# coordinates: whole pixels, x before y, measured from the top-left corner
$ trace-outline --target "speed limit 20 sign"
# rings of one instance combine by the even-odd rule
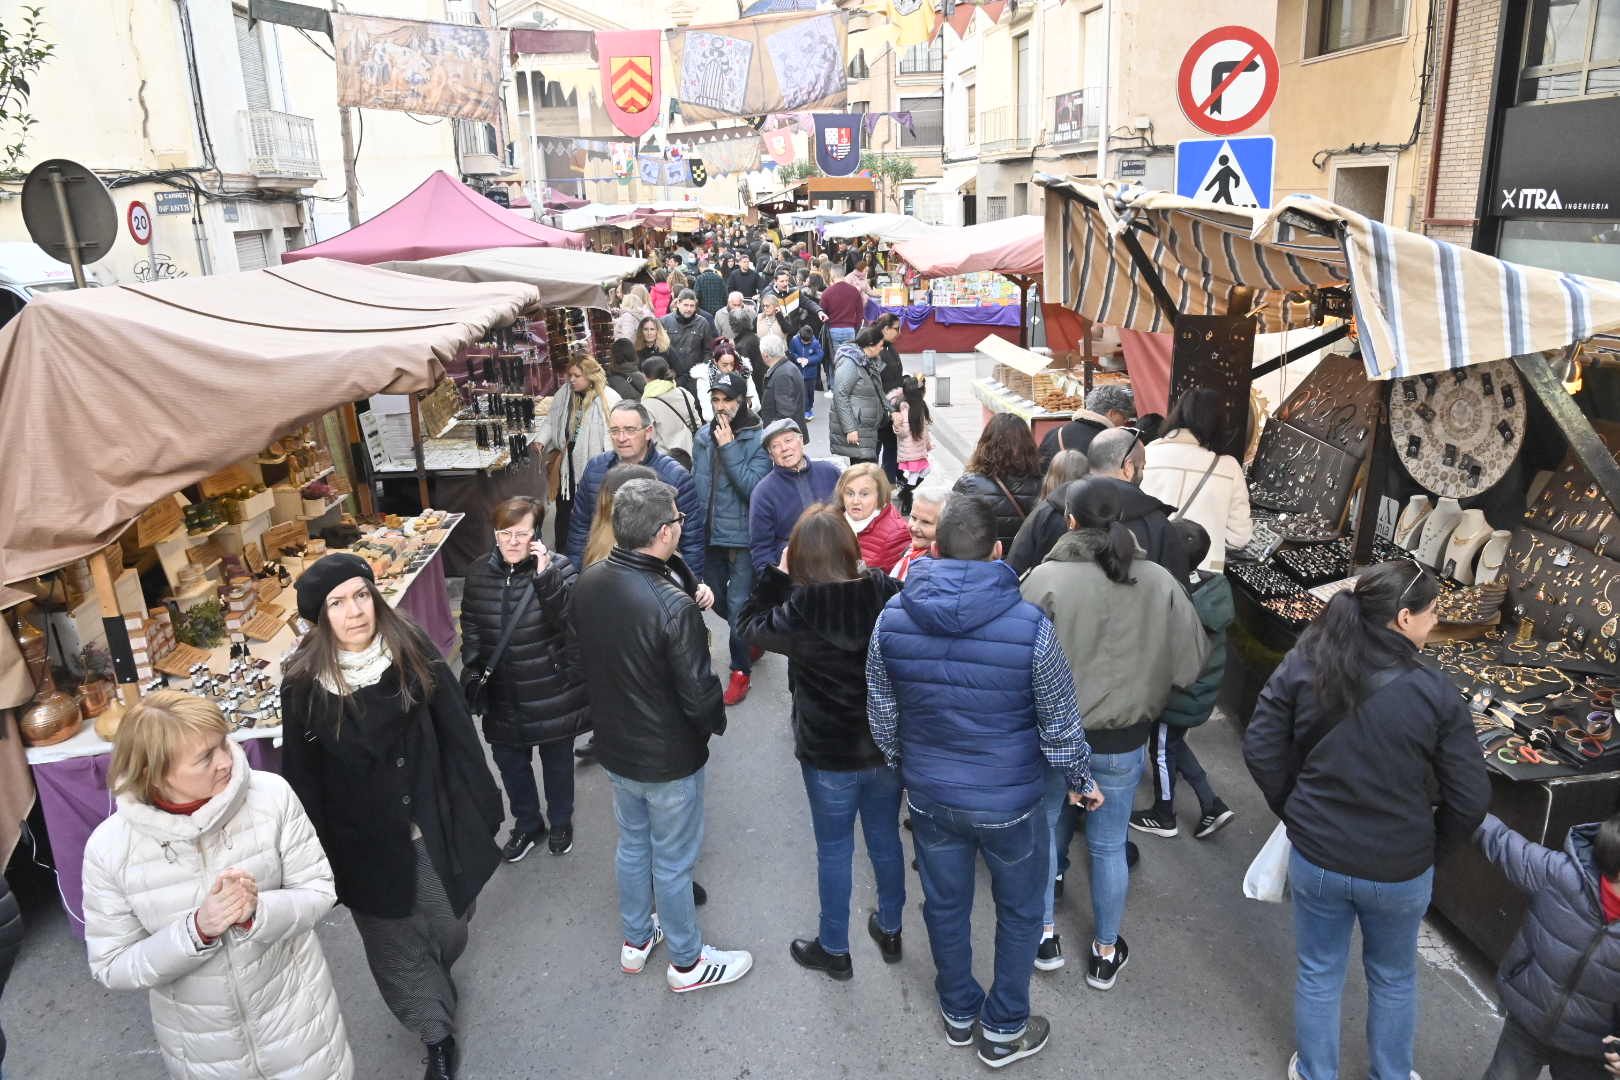
[[[1235,135],[1249,129],[1261,119],[1274,102],[1278,90],[1279,66],[1274,48],[1259,32],[1244,26],[1224,26],[1206,33],[1189,48],[1181,63],[1177,78],[1178,99],[1188,120],[1202,131],[1219,136]]]
[[[126,219],[128,230],[133,240],[140,245],[148,245],[152,237],[153,224],[151,215],[146,205],[140,201],[132,201],[128,206]]]

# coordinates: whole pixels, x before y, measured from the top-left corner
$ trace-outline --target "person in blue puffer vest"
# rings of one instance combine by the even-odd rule
[[[660,480],[675,488],[677,509],[685,516],[678,555],[699,581],[703,580],[706,539],[704,518],[691,473],[677,461],[660,451],[654,443],[654,429],[651,415],[642,403],[621,401],[611,409],[608,419],[608,436],[613,449],[590,459],[578,482],[572,509],[565,552],[577,571],[583,570],[584,553],[603,480],[611,467],[619,463],[644,465],[654,470]]]
[[[693,479],[706,533],[705,579],[715,597],[715,609],[729,624],[730,677],[724,696],[726,706],[738,705],[749,692],[752,666],[751,648],[737,635],[737,618],[753,590],[754,572],[750,549],[749,505],[755,488],[773,469],[764,445],[761,418],[746,408],[747,376],[736,372],[717,372],[710,384],[711,422],[697,431],[694,440]]]
[[[1095,810],[1104,801],[1089,772],[1090,750],[1083,731],[1070,669],[1050,618],[1020,595],[1017,577],[1002,561],[993,511],[979,500],[950,499],[939,519],[935,542],[939,558],[913,563],[903,592],[888,601],[874,629],[867,656],[868,717],[874,740],[907,789],[925,898],[924,916],[937,969],[936,983],[947,1040],[958,1047],[975,1041],[981,1061],[996,1068],[1037,1053],[1047,1044],[1050,1023],[1029,1013],[1029,983],[1041,936],[1044,895],[1050,876],[1050,824],[1042,809],[1048,765],[1062,771],[1071,802]],[[970,932],[976,856],[982,850],[990,873],[997,918],[995,977],[987,995],[973,976]]]

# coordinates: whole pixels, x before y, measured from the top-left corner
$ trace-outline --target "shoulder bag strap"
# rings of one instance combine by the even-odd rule
[[[1012,504],[1021,522],[1028,514],[1005,484],[998,478],[991,478],[1006,498]]]
[[[1215,453],[1208,468],[1204,473],[1195,487],[1183,504],[1169,520],[1173,522],[1184,518],[1188,510],[1204,488],[1219,464],[1220,456]]]
[[[527,582],[523,597],[504,626],[489,659],[485,663],[478,681],[487,682],[497,667],[506,650],[516,626],[526,612],[531,603],[537,598],[532,579]]]
[[[1402,664],[1377,670],[1368,680],[1362,703],[1397,679],[1406,674],[1412,669]],[[1316,740],[1300,759],[1300,771],[1302,771],[1310,756],[1319,746],[1346,721],[1342,718]],[[1360,712],[1359,706],[1356,712]]]
[[[1060,452],[1067,451],[1064,435],[1064,428],[1067,424],[1059,426],[1057,430],[1057,442]]]

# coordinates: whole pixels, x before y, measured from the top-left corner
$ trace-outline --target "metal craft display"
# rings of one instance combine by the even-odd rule
[[[1506,475],[1523,443],[1526,425],[1527,389],[1511,361],[1503,360],[1442,373],[1426,374],[1397,381],[1391,390],[1389,408],[1391,434],[1396,455],[1412,479],[1429,492],[1461,499],[1483,493]]]

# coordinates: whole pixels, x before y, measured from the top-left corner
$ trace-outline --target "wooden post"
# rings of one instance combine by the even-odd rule
[[[425,463],[425,455],[419,406],[420,394],[412,393],[409,397],[410,409],[409,411],[420,503],[423,510],[427,509],[430,505],[428,480]]]
[[[340,416],[350,455],[351,473],[357,480],[355,493],[362,515],[370,515],[375,513],[372,466],[369,453],[359,428],[355,403],[349,402],[340,407]]]
[[[111,573],[103,551],[98,551],[89,557],[94,587],[103,620],[109,652],[113,660],[118,689],[124,705],[129,708],[139,701],[138,677],[123,614],[120,610]]]
[[[1384,399],[1377,411],[1371,447],[1365,462],[1360,509],[1353,524],[1351,562],[1352,569],[1367,565],[1372,561],[1371,557],[1385,481],[1394,462],[1392,437],[1387,418],[1388,385],[1386,385]]]

